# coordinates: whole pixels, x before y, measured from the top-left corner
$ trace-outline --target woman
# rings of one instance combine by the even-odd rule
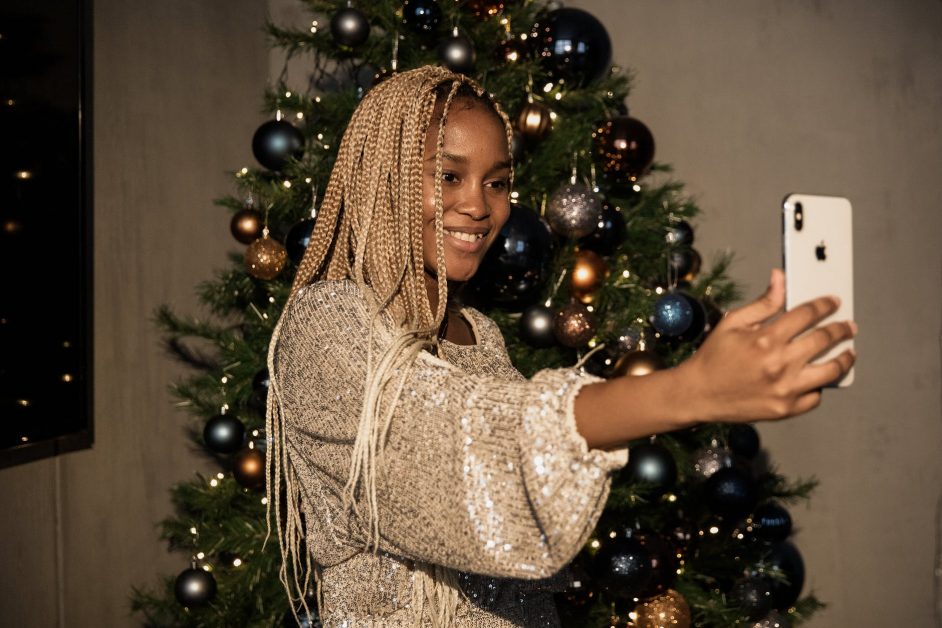
[[[782,308],[782,275],[775,272],[767,295],[727,316],[693,358],[678,367],[644,377],[603,381],[571,369],[544,370],[528,381],[512,368],[496,324],[475,310],[449,307],[448,293],[473,275],[509,214],[511,128],[504,113],[474,82],[440,68],[426,67],[396,75],[372,89],[354,113],[342,143],[315,230],[270,347],[269,435],[272,439],[268,488],[282,548],[284,585],[302,599],[312,571],[317,579],[321,616],[326,626],[557,626],[551,593],[561,585],[560,571],[585,543],[606,501],[610,473],[627,462],[627,440],[705,421],[737,421],[781,418],[812,409],[820,400],[819,388],[847,371],[855,359],[849,352],[824,365],[807,364],[815,354],[856,333],[852,323],[832,324],[799,336],[836,309],[833,299],[819,299],[769,321]]]

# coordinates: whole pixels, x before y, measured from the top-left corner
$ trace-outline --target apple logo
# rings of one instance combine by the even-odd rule
[[[826,260],[826,246],[823,241],[815,247],[815,252],[816,258],[820,261]]]

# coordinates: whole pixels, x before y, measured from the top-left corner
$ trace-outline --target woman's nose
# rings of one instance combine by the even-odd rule
[[[490,213],[490,208],[484,194],[484,189],[482,185],[468,185],[460,194],[453,206],[453,210],[467,215],[474,219],[481,219],[487,217]]]

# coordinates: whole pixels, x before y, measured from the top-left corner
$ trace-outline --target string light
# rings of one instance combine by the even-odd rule
[[[235,558],[232,563],[233,567],[238,567],[242,565],[242,560],[239,558]]]
[[[66,373],[67,374],[63,374],[61,378],[63,382],[72,382],[74,377],[70,374]]]
[[[26,170],[20,170],[15,173],[15,178],[22,180],[27,180],[33,178],[33,172]]]

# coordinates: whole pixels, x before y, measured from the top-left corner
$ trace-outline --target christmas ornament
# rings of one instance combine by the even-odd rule
[[[694,240],[694,233],[692,228],[688,222],[684,220],[671,223],[665,236],[665,240],[669,245],[674,246],[690,247]]]
[[[616,598],[627,600],[640,596],[647,586],[651,578],[650,555],[644,545],[629,531],[611,539],[603,540],[600,548],[594,557],[592,563],[593,578],[604,591]]]
[[[679,280],[692,281],[700,271],[702,264],[702,260],[698,252],[691,248],[683,247],[671,250],[668,255],[668,262],[672,280]]]
[[[760,439],[757,431],[751,424],[745,423],[731,425],[729,432],[728,441],[729,446],[735,454],[749,460],[755,457],[760,448]]]
[[[330,32],[337,44],[341,46],[354,47],[361,45],[367,40],[370,30],[370,25],[365,15],[355,8],[349,6],[339,10],[330,20]]]
[[[749,620],[755,620],[767,614],[772,608],[772,599],[769,581],[762,577],[747,577],[736,582],[730,591],[729,598],[733,603],[742,608]]]
[[[261,213],[251,207],[245,207],[234,214],[230,223],[230,230],[234,238],[239,242],[243,244],[250,244],[262,236],[264,225],[264,219]]]
[[[261,125],[255,133],[252,140],[252,150],[255,157],[260,164],[269,170],[274,171],[280,170],[288,163],[291,158],[300,159],[303,153],[304,139],[300,131],[289,123],[283,120],[272,120]]]
[[[495,16],[503,11],[505,4],[510,3],[503,0],[467,0],[462,7],[471,12],[476,17],[484,19]]]
[[[527,57],[528,48],[522,40],[516,38],[512,38],[505,41],[498,46],[496,51],[496,55],[499,60],[509,64],[517,63]]]
[[[516,124],[516,128],[524,138],[531,141],[535,141],[541,139],[549,132],[552,122],[549,109],[541,103],[529,100],[523,107],[517,118]]]
[[[572,293],[582,300],[581,296],[595,291],[604,280],[608,272],[608,268],[602,258],[596,253],[590,250],[581,250],[576,253],[573,267],[570,273],[570,285]]]
[[[615,250],[625,239],[627,232],[625,221],[620,211],[609,203],[603,203],[600,217],[596,229],[579,241],[580,248],[591,250],[601,255],[611,255]]]
[[[524,341],[535,347],[550,347],[556,343],[553,328],[554,313],[550,308],[542,304],[536,304],[530,306],[523,311],[519,324],[520,334]]]
[[[708,333],[714,329],[715,329],[724,316],[724,312],[710,297],[705,297],[701,302],[706,313],[706,321],[705,332]]]
[[[571,348],[579,348],[583,346],[594,336],[596,329],[596,323],[594,315],[582,303],[572,303],[560,309],[554,317],[553,330],[557,341],[563,346]]]
[[[315,218],[307,218],[298,222],[291,227],[285,240],[285,245],[287,256],[296,264],[300,263],[309,244],[315,223]]]
[[[587,372],[593,375],[604,378],[610,378],[621,353],[616,347],[611,347],[607,345],[592,352],[583,364],[583,369]]]
[[[488,251],[473,281],[474,287],[495,304],[510,309],[521,309],[533,303],[539,296],[543,286],[547,261],[550,257],[551,236],[545,225],[536,213],[523,205],[512,204],[510,215],[492,246]]]
[[[696,342],[704,332],[706,327],[706,313],[704,308],[700,302],[693,296],[685,292],[677,292],[689,303],[692,314],[692,318],[689,325],[686,330],[675,338],[681,342]]]
[[[755,506],[757,498],[757,490],[753,478],[745,472],[735,467],[730,467],[717,470],[707,481],[705,487],[706,501],[711,511],[727,519],[738,519],[750,513]]]
[[[752,624],[751,628],[791,628],[791,624],[784,615],[777,610],[772,609],[766,616]]]
[[[651,325],[660,333],[667,336],[678,336],[684,333],[692,325],[694,318],[694,312],[690,302],[685,296],[676,292],[664,294],[655,302]]]
[[[629,459],[624,471],[631,482],[643,484],[659,493],[665,492],[675,484],[677,479],[677,468],[674,458],[668,450],[657,442],[636,445],[630,449]]]
[[[792,531],[792,520],[787,510],[777,502],[771,501],[759,506],[752,515],[752,525],[754,534],[763,541],[776,542],[784,541]]]
[[[531,37],[537,53],[543,64],[556,80],[561,79],[578,86],[583,86],[600,77],[608,70],[611,60],[611,41],[605,28],[596,18],[586,11],[574,8],[562,8],[550,12],[533,27]]]
[[[266,407],[268,392],[270,385],[270,378],[268,368],[264,368],[257,372],[252,381],[253,402],[262,408]]]
[[[206,423],[203,433],[203,440],[207,447],[216,453],[227,454],[235,452],[242,447],[245,433],[245,428],[242,422],[233,415],[221,414],[213,417]]]
[[[795,546],[787,541],[772,546],[772,550],[766,562],[770,567],[779,569],[788,581],[786,582],[774,578],[770,580],[773,605],[776,609],[783,611],[790,607],[797,601],[804,583],[804,565],[801,555]]]
[[[655,149],[653,136],[646,126],[637,119],[624,115],[608,120],[593,132],[593,143],[596,159],[602,167],[603,179],[618,184],[633,183],[646,173],[653,160]]]
[[[585,185],[573,182],[565,185],[555,191],[550,197],[547,203],[545,215],[553,231],[565,237],[576,239],[587,235],[597,228],[601,213],[601,203],[598,197]]]
[[[180,573],[176,579],[174,589],[176,599],[182,606],[190,608],[201,606],[211,601],[216,593],[216,581],[212,574],[201,568],[191,567]]]
[[[677,578],[677,565],[676,550],[665,539],[653,532],[645,531],[634,535],[647,551],[650,576],[646,585],[642,590],[641,597],[649,597],[663,593],[668,589],[673,586]]]
[[[613,376],[643,376],[664,368],[665,365],[663,360],[653,352],[645,350],[636,350],[627,353],[621,357],[616,365]]]
[[[265,483],[265,455],[257,449],[253,447],[246,447],[236,454],[233,460],[233,466],[232,471],[235,478],[238,483],[245,488],[252,490],[257,490],[263,488]]]
[[[438,4],[435,0],[405,0],[402,10],[403,16],[403,22],[411,31],[421,34],[428,34],[433,32],[436,28],[441,19],[442,12]]]
[[[457,27],[455,27],[451,36],[443,41],[438,48],[438,57],[441,64],[456,73],[469,74],[473,72],[476,59],[476,52],[473,43],[468,37],[459,34]]]
[[[715,442],[713,445],[696,450],[692,456],[694,472],[699,479],[708,479],[717,471],[723,468],[730,467],[733,463],[732,453],[728,448],[720,447]]]
[[[266,280],[274,279],[285,267],[287,260],[287,253],[284,246],[266,234],[247,247],[244,259],[246,269],[251,275],[259,279]]]
[[[524,139],[520,132],[515,130],[512,135],[511,144],[511,155],[514,162],[519,162],[523,158],[525,147]]]
[[[641,330],[634,327],[627,327],[618,333],[617,342],[620,349],[625,352],[633,351],[637,348],[642,337],[642,333]]]
[[[637,615],[636,624],[638,628],[689,628],[691,624],[691,614],[689,606],[684,598],[676,591],[671,589],[663,594],[642,603],[636,610]]]

